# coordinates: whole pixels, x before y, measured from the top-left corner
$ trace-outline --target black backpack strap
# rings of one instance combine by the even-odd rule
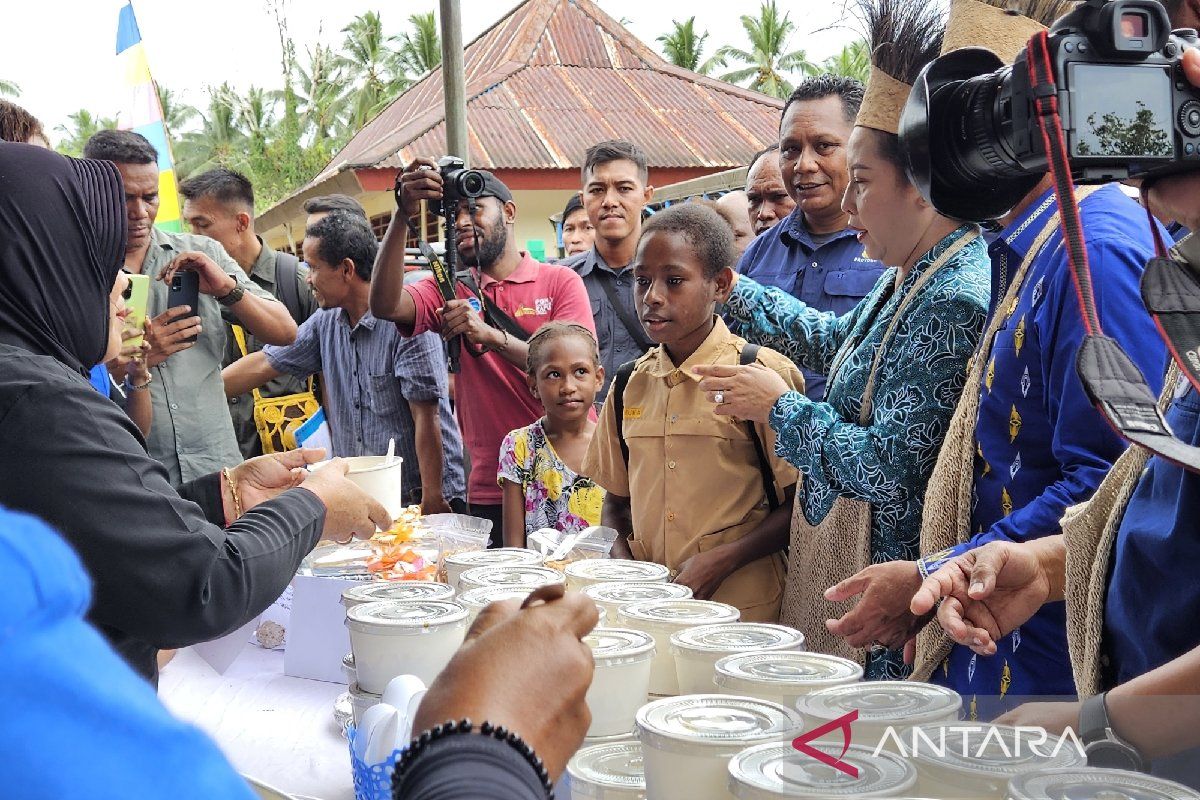
[[[504,331],[514,338],[524,342],[530,338],[530,333],[523,328],[509,315],[501,309],[485,295],[481,291],[473,276],[469,270],[464,270],[457,273],[457,279],[467,287],[474,296],[481,299],[484,307],[483,313],[486,322],[493,327]],[[472,352],[468,347],[468,352]]]
[[[764,492],[771,510],[779,508],[781,501],[776,491],[773,471],[762,441],[753,422],[747,420],[746,424],[757,455]],[[760,349],[759,345],[747,343],[741,351],[739,363],[743,366],[755,363]]]
[[[649,338],[640,324],[620,301],[610,279],[601,274],[593,273],[597,275],[596,280],[600,285],[610,304],[626,330],[644,353],[655,345]]]
[[[623,429],[624,393],[636,365],[636,360],[631,360],[621,365],[616,372],[614,379],[611,397],[618,440],[626,468],[628,471],[629,452]]]
[[[300,304],[300,298],[298,286],[299,266],[299,260],[296,256],[281,252],[275,252],[275,276],[276,296],[283,303],[294,320],[299,324],[305,322]]]

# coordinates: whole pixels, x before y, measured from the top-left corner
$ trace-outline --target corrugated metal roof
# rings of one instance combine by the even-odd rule
[[[654,167],[736,167],[776,137],[781,101],[673,67],[588,0],[528,0],[467,46],[465,55],[471,161],[474,166],[511,169],[579,168],[587,146],[605,138],[623,137],[642,145]],[[315,180],[315,184],[349,167],[399,167],[417,155],[438,155],[446,148],[440,69],[410,88],[351,139]]]

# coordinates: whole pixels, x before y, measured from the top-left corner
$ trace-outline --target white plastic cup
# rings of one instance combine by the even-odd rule
[[[658,582],[624,581],[609,581],[590,585],[581,590],[607,611],[608,619],[615,624],[618,612],[621,607],[634,603],[652,600],[669,600],[692,599],[692,589],[682,584]]]
[[[858,719],[853,725],[855,743],[874,749],[881,744],[892,750],[901,732],[914,725],[952,723],[958,721],[962,707],[962,698],[955,691],[936,685],[911,681],[872,681],[844,685],[815,691],[798,698],[794,707],[815,727],[840,718],[854,711],[858,711]],[[836,727],[817,741],[842,743],[843,731]]]
[[[597,628],[582,639],[591,648],[595,666],[592,682],[586,694],[586,702],[591,713],[592,721],[586,735],[592,737],[627,735],[633,728],[638,709],[646,702],[654,653],[654,639],[648,634],[631,629],[611,628]]]
[[[570,797],[574,800],[645,800],[645,784],[641,743],[627,739],[620,742],[587,746],[577,751],[568,764],[567,773],[570,778]]]
[[[918,778],[914,794],[970,800],[1004,800],[1009,781],[1016,776],[1047,769],[1081,768],[1087,761],[1070,738],[1064,739],[1032,730],[970,722],[915,726],[901,733],[903,753],[916,768]]]
[[[399,518],[405,509],[402,485],[402,458],[396,455],[389,466],[386,454],[382,456],[357,456],[344,458],[348,465],[348,472],[346,477],[383,505],[394,519]]]
[[[567,590],[581,591],[587,587],[598,583],[615,581],[664,582],[669,580],[670,571],[666,566],[652,562],[623,559],[585,559],[572,562],[564,568]]]
[[[643,761],[648,800],[730,800],[728,766],[730,759],[746,748],[773,742],[791,741],[803,731],[803,720],[795,712],[780,705],[751,698],[706,694],[661,699],[642,706],[636,717],[637,735],[643,749]]]
[[[454,600],[455,590],[446,584],[430,581],[369,581],[346,589],[342,594],[342,604],[348,610],[356,605],[367,602],[383,601],[422,600]]]
[[[346,620],[359,685],[364,691],[381,695],[391,680],[399,675],[412,674],[430,686],[464,640],[467,627],[467,610],[457,603],[449,601],[377,601],[358,605],[348,611]]]
[[[1184,785],[1142,773],[1115,769],[1081,767],[1066,769],[1051,769],[1028,773],[1013,778],[1008,785],[1006,800],[1059,800],[1064,797],[1073,800],[1176,800],[1200,800],[1200,793]]]
[[[655,640],[655,654],[651,670],[649,693],[654,696],[671,696],[679,693],[678,680],[674,658],[670,651],[670,638],[672,634],[690,627],[711,624],[737,622],[740,618],[740,611],[734,607],[720,602],[689,599],[677,600],[646,601],[623,606],[618,612],[617,620],[620,627],[632,628],[650,634]]]
[[[680,694],[713,693],[716,689],[714,670],[716,662],[723,657],[736,653],[781,650],[804,650],[805,638],[801,632],[789,627],[775,624],[738,622],[730,624],[704,625],[690,628],[671,634],[670,647],[675,663]]]
[[[748,653],[725,656],[714,664],[714,681],[719,692],[752,697],[779,703],[791,708],[801,696],[816,690],[860,682],[865,674],[862,666],[851,660],[821,653],[779,650],[762,653]]]
[[[797,751],[790,742],[759,745],[743,750],[731,759],[728,767],[730,792],[739,800],[788,800],[803,798],[807,800],[847,800],[863,798],[893,798],[909,794],[916,780],[916,772],[903,758],[885,751],[876,754],[868,748],[852,744],[843,755],[843,745],[822,743],[811,745],[816,749],[838,759],[858,772],[857,776],[827,766],[810,755]]]
[[[507,565],[475,567],[462,573],[459,577],[459,585],[461,593],[484,586],[504,586],[525,588],[526,593],[545,585],[563,584],[563,574],[556,570],[541,566]]]
[[[506,548],[508,547],[456,553],[445,557],[442,563],[446,573],[446,582],[457,591],[462,591],[459,578],[462,574],[471,569],[487,566],[515,565],[526,566],[543,566],[543,557],[534,551],[523,548]]]

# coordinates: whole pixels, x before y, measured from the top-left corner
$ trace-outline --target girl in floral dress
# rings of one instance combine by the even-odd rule
[[[545,527],[571,533],[599,523],[605,491],[579,471],[596,426],[591,413],[595,397],[605,382],[596,340],[590,331],[580,325],[552,322],[542,326],[529,341],[527,378],[530,391],[540,400],[547,414],[529,426],[509,432],[502,443],[499,456],[498,480],[503,490],[504,544],[511,547],[524,547],[529,533]]]

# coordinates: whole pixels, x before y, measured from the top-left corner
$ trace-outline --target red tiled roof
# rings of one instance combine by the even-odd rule
[[[589,0],[527,0],[466,47],[464,60],[468,106],[468,138],[473,166],[504,169],[579,168],[587,146],[606,138],[626,138],[639,144],[647,153],[651,167],[721,167],[742,166],[751,155],[776,138],[781,101],[671,66]],[[318,183],[349,168],[399,167],[418,155],[438,155],[446,151],[441,71],[435,70],[409,89],[355,135],[313,182]]]

